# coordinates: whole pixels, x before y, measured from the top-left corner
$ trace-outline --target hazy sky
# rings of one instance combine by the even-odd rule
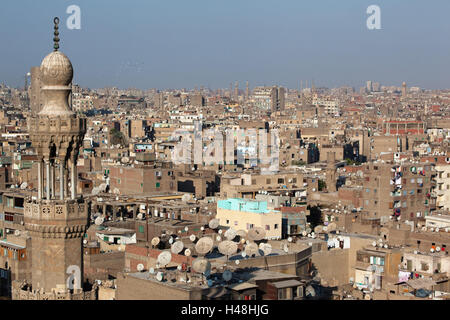
[[[368,80],[378,81],[385,85],[400,85],[403,80],[410,86],[420,86],[426,88],[450,88],[450,0],[342,0],[125,0],[86,0],[82,1],[48,0],[0,0],[0,81],[13,86],[23,86],[24,76],[31,66],[39,65],[44,56],[52,51],[53,17],[60,16],[61,50],[71,59],[75,70],[75,82],[85,87],[95,88],[109,86],[147,88],[192,88],[200,85],[227,88],[231,82],[239,81],[241,89],[248,79],[250,86],[278,84],[292,88],[299,87],[300,80],[314,79],[316,86],[334,87],[344,85],[360,87]],[[368,30],[366,8],[373,3],[381,7],[381,30]],[[67,7],[74,4],[81,8],[81,30],[70,30],[66,28]]]

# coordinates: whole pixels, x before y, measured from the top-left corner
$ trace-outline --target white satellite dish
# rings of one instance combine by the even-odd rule
[[[15,230],[14,233],[15,236],[19,236],[20,234],[20,230]]]
[[[272,251],[272,246],[268,243],[262,243],[259,245],[259,249],[263,252],[265,256],[269,255]]]
[[[172,237],[170,237],[169,242],[169,244],[172,244],[174,241]]]
[[[430,250],[431,253],[434,253],[435,250],[432,248]]]
[[[284,245],[283,249],[285,253],[288,253],[289,251],[289,247],[286,245]]]
[[[225,270],[222,275],[223,280],[228,281],[230,281],[232,278],[232,272],[229,270]]]
[[[436,252],[442,251],[441,250],[441,249],[438,245],[436,248]]]
[[[222,239],[219,235],[216,237],[216,241],[220,242]]]
[[[137,215],[137,219],[142,220],[143,219],[143,215],[144,214],[140,213]]]
[[[206,274],[210,271],[211,267],[211,264],[208,259],[202,258],[198,258],[193,261],[192,266],[193,270],[198,273]]]
[[[186,232],[190,229],[186,226],[184,229],[185,232],[186,230]]]
[[[137,270],[140,272],[142,272],[144,269],[144,265],[141,263],[140,262],[137,266]]]
[[[217,233],[222,234],[223,232],[223,230],[221,229],[217,231],[219,232]]]
[[[385,243],[384,248],[388,249],[388,244],[386,244]]]
[[[305,232],[304,230],[302,233],[302,236],[306,236],[307,234],[306,230]]]
[[[372,244],[373,247],[376,247],[377,245],[376,241],[373,241]]]
[[[190,256],[191,254],[191,250],[190,249],[186,249],[184,253],[186,257],[187,256]]]
[[[24,190],[25,189],[28,187],[28,183],[26,182],[24,182],[20,185],[20,189]]]
[[[183,250],[184,246],[183,242],[181,241],[177,241],[173,244],[172,244],[171,248],[171,252],[175,254],[177,254],[181,252]]]
[[[196,239],[196,237],[193,233],[192,236],[191,234],[189,238],[190,240],[190,241],[194,242]]]
[[[259,249],[257,245],[253,242],[246,245],[244,250],[246,254],[250,257],[253,255],[256,255],[258,253],[258,249]]]
[[[219,227],[220,221],[217,219],[212,219],[211,221],[210,219],[208,226],[209,224],[209,228],[213,229],[217,229]]]
[[[235,260],[235,264],[238,265],[239,265],[240,261],[239,260]]]
[[[198,254],[206,255],[212,248],[214,243],[212,239],[208,237],[203,237],[196,243],[195,248]]]
[[[292,237],[288,237],[287,241],[288,239],[288,242],[292,242],[293,240],[293,238]]]
[[[202,230],[200,231],[204,231],[205,229],[205,227],[203,225],[200,229]]]
[[[247,237],[247,232],[245,230],[241,229],[236,231],[236,235],[240,237],[240,238],[244,238]]]
[[[237,243],[229,240],[228,240],[220,243],[218,247],[219,252],[223,254],[223,255],[230,256],[236,253],[238,249]]]
[[[154,237],[151,241],[152,246],[157,246],[160,242],[160,241],[159,237]]]
[[[172,257],[171,253],[167,251],[164,251],[158,255],[157,262],[163,267],[164,267],[169,264],[172,258]]]
[[[156,279],[161,282],[162,280],[163,282],[164,277],[164,273],[162,272],[158,272],[156,276]]]
[[[178,271],[181,271],[182,269],[182,265],[178,265],[177,268]]]
[[[251,240],[256,241],[263,240],[265,237],[266,233],[264,229],[259,227],[255,227],[257,228],[253,228],[248,231],[248,238]]]
[[[84,241],[83,239],[83,243],[86,244],[89,242],[85,239]]]
[[[244,259],[246,257],[246,253],[247,252],[243,251],[242,250],[241,255]]]
[[[95,224],[97,225],[101,225],[104,221],[105,220],[101,217],[97,217],[95,220]]]
[[[155,272],[155,270],[152,266],[149,270],[150,275],[151,274],[154,274]]]
[[[237,233],[236,235],[236,230],[232,228],[230,228],[225,232],[224,236],[229,240],[232,240],[236,237]]]

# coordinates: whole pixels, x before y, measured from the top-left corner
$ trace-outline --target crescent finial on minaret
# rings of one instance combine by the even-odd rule
[[[58,51],[59,47],[59,42],[60,40],[58,36],[59,36],[58,26],[59,22],[59,18],[57,17],[55,17],[53,21],[54,21],[54,39],[53,37],[54,43],[54,51]]]

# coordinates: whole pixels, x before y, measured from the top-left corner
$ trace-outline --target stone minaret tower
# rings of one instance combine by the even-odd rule
[[[336,184],[336,178],[335,157],[335,152],[327,152],[327,158],[326,179],[326,184],[328,192],[335,192],[337,191]]]
[[[70,60],[59,49],[58,27],[59,19],[54,18],[54,51],[44,58],[40,67],[41,95],[44,100],[42,111],[28,119],[28,127],[32,144],[37,153],[38,182],[37,194],[25,203],[25,226],[32,238],[32,279],[31,283],[33,291],[48,292],[81,292],[83,268],[82,240],[87,224],[87,205],[76,194],[77,178],[76,162],[86,129],[86,119],[77,117],[69,105],[69,97],[71,93],[71,84],[73,76],[73,69]],[[75,278],[73,282],[72,272]]]

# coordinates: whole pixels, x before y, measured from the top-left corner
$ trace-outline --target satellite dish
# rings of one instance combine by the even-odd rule
[[[222,239],[219,235],[216,237],[216,241],[220,242]]]
[[[137,216],[138,219],[141,220],[143,219],[143,214],[141,213],[140,212]]]
[[[189,238],[190,240],[190,241],[194,242],[196,239],[196,237],[193,233],[192,236],[191,234]]]
[[[255,227],[257,228],[253,228],[248,231],[248,238],[251,240],[256,241],[263,240],[265,237],[266,233],[264,229],[259,227]]]
[[[247,252],[243,251],[242,250],[241,255],[244,259],[246,257],[246,253]]]
[[[272,246],[270,244],[266,243],[261,243],[259,246],[259,248],[263,253],[265,256],[269,255],[272,251]]]
[[[441,249],[438,245],[436,248],[436,252],[442,251],[441,250]]]
[[[156,276],[156,279],[161,282],[162,280],[163,282],[164,276],[163,272],[158,272]]]
[[[171,252],[175,254],[177,254],[181,252],[183,250],[184,246],[183,242],[181,241],[177,241],[173,244],[172,244],[171,248]]]
[[[434,253],[435,250],[432,248],[430,250],[431,253]]]
[[[221,229],[217,231],[219,232],[217,233],[222,234],[223,232],[223,230]]]
[[[154,237],[151,241],[152,246],[157,246],[160,242],[160,241],[159,237]]]
[[[178,271],[182,271],[182,265],[178,265],[177,268]]]
[[[240,237],[240,238],[244,238],[247,237],[247,232],[245,230],[241,229],[236,231],[236,235]]]
[[[170,263],[172,256],[170,252],[166,251],[160,253],[157,259],[157,262],[163,267],[164,267]]]
[[[202,230],[200,231],[204,231],[205,229],[205,227],[203,225],[200,229]]]
[[[219,227],[220,221],[217,219],[214,219],[210,220],[208,225],[209,227],[209,228],[213,229],[217,229]]]
[[[237,234],[235,229],[231,228],[227,230],[224,235],[228,240],[233,240],[236,236]]]
[[[373,247],[376,247],[377,245],[376,241],[373,241],[372,244]]]
[[[208,259],[202,258],[198,258],[194,260],[192,264],[193,270],[198,273],[202,273],[204,274],[209,272],[211,268],[211,264]]]
[[[302,236],[306,236],[307,234],[306,230],[305,232],[304,230],[302,233]]]
[[[283,250],[286,254],[287,253],[289,252],[289,248],[288,245],[285,244],[283,248]]]
[[[19,236],[20,234],[20,230],[15,230],[14,233],[15,236]]]
[[[169,242],[169,244],[172,244],[174,241],[172,237],[170,237]]]
[[[309,297],[314,297],[316,294],[315,289],[310,285],[305,288],[305,295]]]
[[[236,253],[238,249],[237,243],[229,240],[228,241],[224,241],[219,244],[218,248],[219,252],[223,254],[223,255],[230,256]]]
[[[186,232],[190,229],[186,226],[184,229],[185,232],[186,230]]]
[[[28,183],[26,182],[24,182],[20,185],[20,189],[24,190],[25,189],[28,187]]]
[[[287,241],[288,239],[288,242],[292,242],[293,241],[292,237],[288,237]]]
[[[184,253],[186,257],[187,256],[190,256],[191,254],[191,250],[190,249],[186,249]]]
[[[140,272],[142,272],[144,269],[144,265],[141,263],[140,262],[137,266],[137,270]]]
[[[240,264],[240,261],[239,260],[235,260],[235,264],[238,265]]]
[[[228,281],[230,281],[232,278],[232,272],[228,270],[225,270],[222,275],[223,280]]]
[[[256,255],[258,252],[258,246],[254,243],[253,242],[246,245],[244,250],[246,254],[250,257],[253,255]]]
[[[388,244],[386,244],[385,243],[384,248],[388,249]]]
[[[212,239],[208,237],[203,237],[196,243],[195,248],[197,252],[197,253],[205,255],[206,254],[212,249],[213,245],[214,244]]]
[[[101,217],[97,217],[95,220],[95,224],[97,225],[101,225],[104,221],[105,220]]]
[[[84,241],[83,239],[83,243],[86,244],[89,242],[85,239]]]
[[[149,270],[150,274],[154,274],[155,272],[155,270],[152,266]]]

